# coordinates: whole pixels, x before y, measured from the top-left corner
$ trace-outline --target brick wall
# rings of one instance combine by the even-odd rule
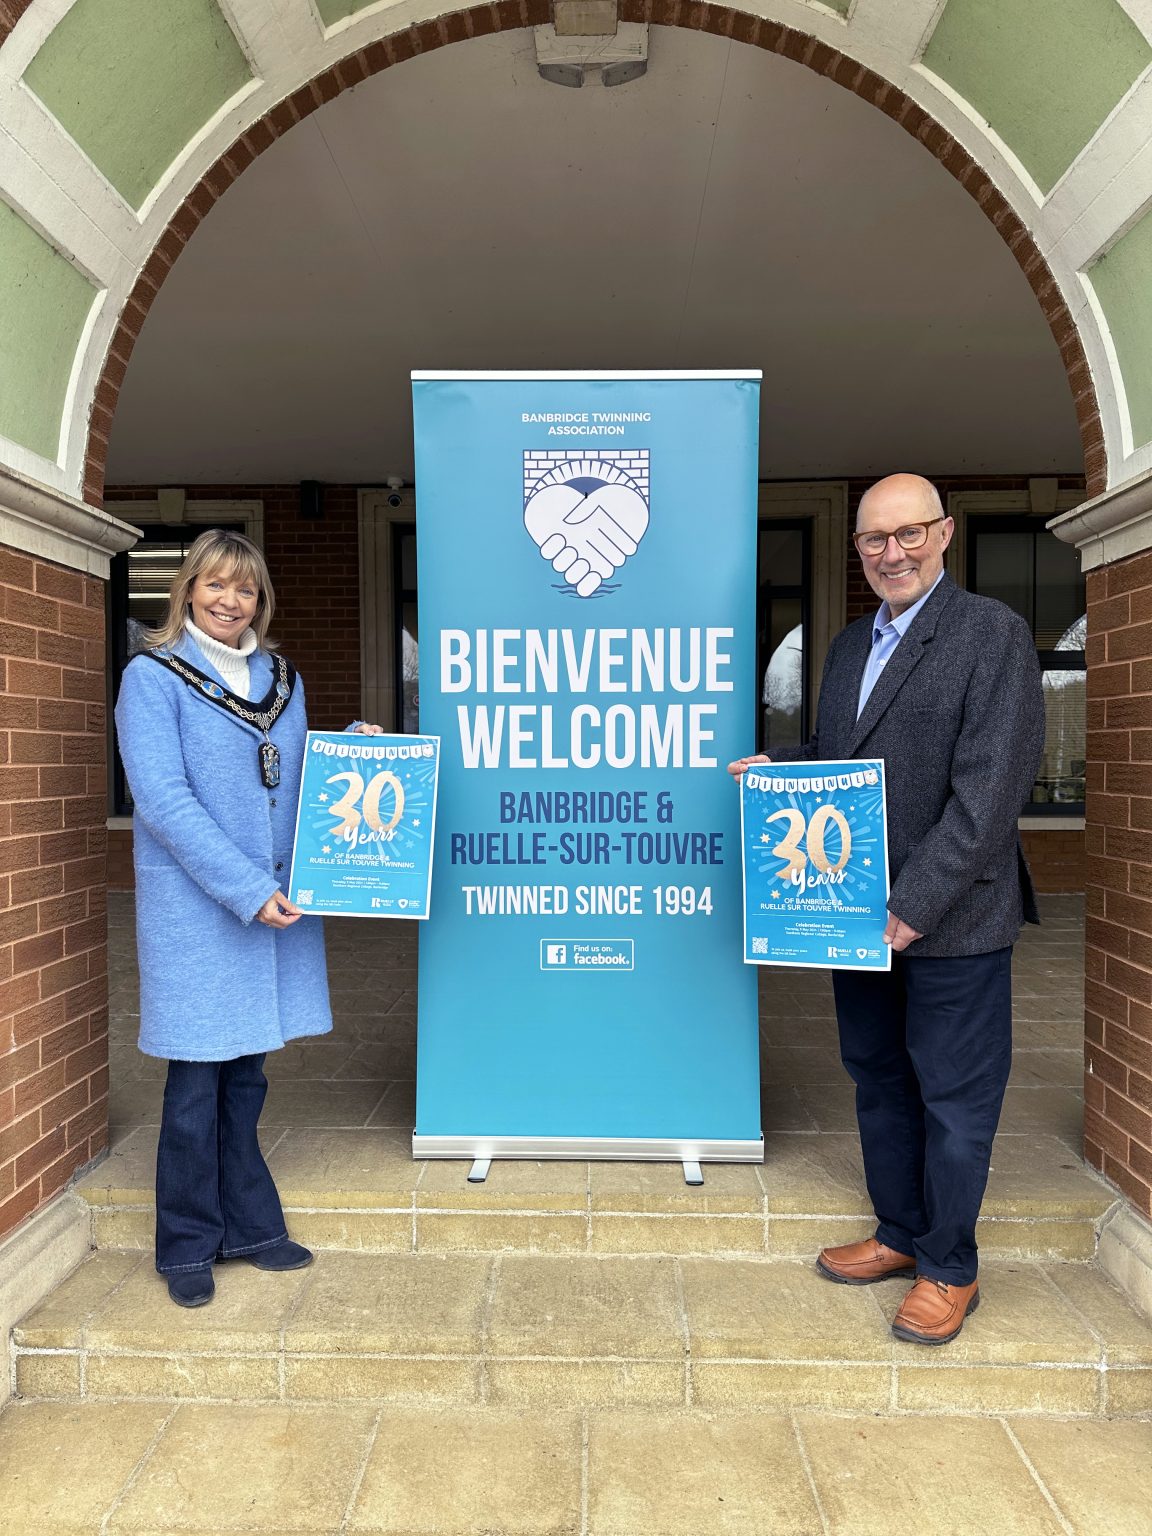
[[[276,636],[297,667],[306,685],[310,725],[317,729],[340,729],[359,715],[361,703],[358,514],[358,488],[351,486],[326,486],[323,520],[304,520],[299,515],[299,494],[296,486],[256,492],[265,502],[265,550],[277,595]]]
[[[107,1138],[107,985],[104,864],[106,801],[104,594],[102,583],[0,547],[0,1127],[0,1236],[65,1186],[72,1174],[102,1150]]]
[[[323,516],[320,520],[301,518],[299,490],[295,485],[266,486],[200,486],[187,488],[187,500],[258,499],[264,503],[264,548],[278,602],[271,635],[297,667],[306,685],[309,721],[316,728],[340,728],[360,714],[360,640],[357,487],[325,486]],[[112,501],[154,501],[157,488],[134,487],[126,489],[109,488],[105,496]]]
[[[1084,889],[1085,831],[1078,829],[1062,828],[1057,818],[1049,828],[1025,830],[1020,837],[1037,891],[1042,893],[1079,892]]]
[[[1152,1217],[1152,552],[1089,573],[1088,788],[1086,843],[1086,1010],[1085,1151],[1089,1161],[1120,1187],[1141,1213]]]
[[[131,827],[109,828],[107,840],[107,883],[109,891],[130,891],[134,889],[133,844]]]
[[[0,43],[2,43],[31,2],[31,0],[0,0]]]

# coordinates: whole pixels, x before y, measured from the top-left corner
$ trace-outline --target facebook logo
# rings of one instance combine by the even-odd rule
[[[540,966],[543,971],[582,972],[631,971],[634,967],[634,941],[630,939],[622,940],[559,940],[541,939],[540,944]]]

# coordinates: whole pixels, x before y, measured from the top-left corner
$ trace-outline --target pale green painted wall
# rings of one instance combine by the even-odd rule
[[[331,26],[346,17],[366,8],[374,0],[317,0],[317,8],[326,26]]]
[[[42,455],[55,459],[69,378],[85,322],[97,292],[93,285],[55,250],[12,209],[0,201],[0,378],[0,433]]]
[[[1106,318],[1121,371],[1131,419],[1133,443],[1136,448],[1152,440],[1152,213],[1146,214],[1088,273]]]
[[[924,54],[924,64],[970,102],[1015,153],[1044,192],[1049,191],[1152,58],[1152,48],[1115,0],[950,0]]]
[[[139,207],[190,138],[251,78],[251,70],[225,18],[212,0],[79,0],[46,40],[24,74],[25,81],[134,209]]]

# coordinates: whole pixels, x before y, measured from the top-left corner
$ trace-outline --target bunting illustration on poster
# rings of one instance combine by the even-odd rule
[[[431,923],[421,934],[415,1151],[422,1156],[761,1158],[755,977],[741,964],[739,804],[723,766],[750,737],[755,706],[754,625],[758,372],[709,374],[414,374],[421,642],[420,726],[442,738],[440,813]]]

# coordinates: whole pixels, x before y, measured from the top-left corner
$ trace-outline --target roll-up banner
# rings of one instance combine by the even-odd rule
[[[416,1156],[761,1160],[756,973],[743,960],[739,793],[724,768],[754,742],[758,371],[698,373],[414,373],[420,639],[420,730],[442,739],[431,920],[420,932]]]

